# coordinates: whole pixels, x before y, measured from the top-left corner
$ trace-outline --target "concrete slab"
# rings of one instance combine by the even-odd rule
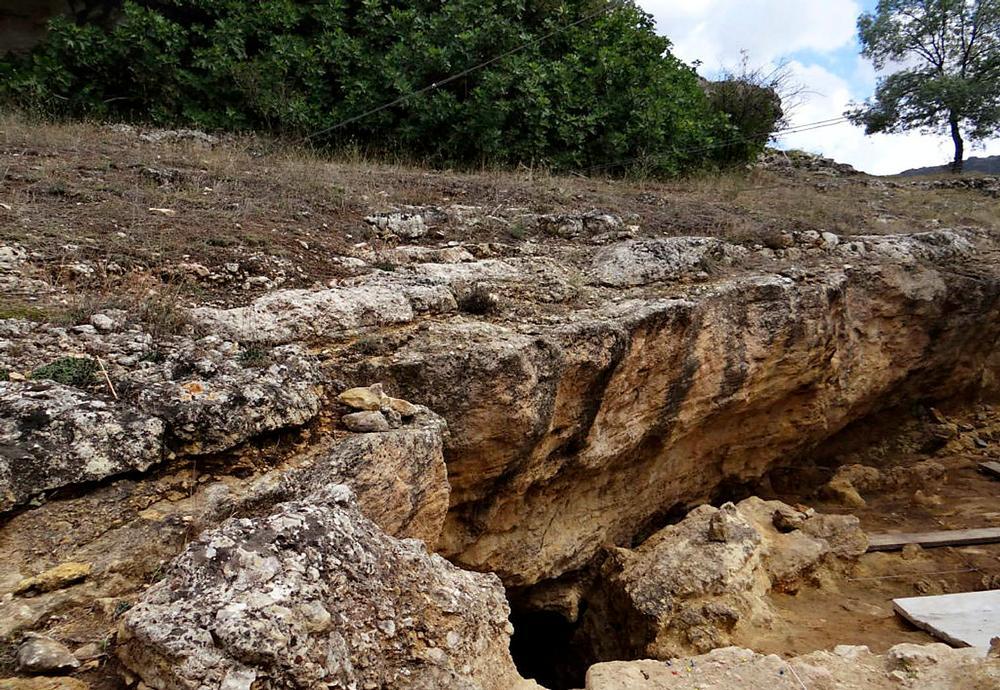
[[[956,647],[975,647],[985,655],[990,651],[990,639],[1000,637],[1000,589],[991,591],[899,599],[893,601],[895,611],[902,617],[936,637]]]

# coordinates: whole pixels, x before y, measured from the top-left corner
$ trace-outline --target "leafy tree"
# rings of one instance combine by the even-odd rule
[[[743,51],[738,68],[724,68],[717,81],[707,84],[706,90],[710,103],[715,109],[725,113],[738,134],[726,144],[718,146],[713,157],[724,163],[734,164],[755,159],[762,153],[776,130],[787,126],[788,110],[797,106],[804,90],[795,79],[786,62],[768,68],[751,66],[749,52]]]
[[[330,147],[356,145],[373,152],[405,153],[438,165],[535,164],[566,170],[639,159],[648,173],[669,174],[717,163],[713,147],[736,132],[727,115],[711,105],[694,71],[670,54],[670,41],[656,34],[651,17],[626,0],[305,0],[124,0],[113,23],[55,20],[47,41],[28,56],[0,59],[0,99],[72,116],[93,116],[231,130],[263,130]],[[451,81],[447,78],[485,62],[490,64]],[[398,99],[396,104],[359,119],[354,118]],[[409,97],[433,82],[441,87]],[[95,6],[118,5],[109,0]]]
[[[858,27],[864,55],[881,71],[889,67],[897,70],[880,79],[874,97],[846,114],[854,121],[866,127],[867,133],[894,132],[916,129],[950,134],[956,147],[952,170],[959,174],[963,169],[965,138],[975,141],[989,137],[1000,128],[1000,0],[879,0],[875,12],[860,16]]]

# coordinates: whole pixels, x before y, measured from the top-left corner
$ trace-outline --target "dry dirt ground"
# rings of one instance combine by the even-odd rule
[[[816,467],[772,474],[772,487],[760,489],[792,504],[805,503],[824,513],[854,513],[867,533],[915,532],[1000,527],[1000,480],[978,470],[979,463],[998,459],[997,443],[1000,439],[1000,405],[960,404],[945,410],[921,409],[846,430],[841,436],[841,447],[831,443],[830,456],[818,459]],[[891,601],[897,598],[1000,589],[1000,544],[867,554],[848,573],[825,573],[815,585],[795,592],[771,594],[784,624],[739,643],[764,653],[801,654],[842,644],[868,646],[876,653],[883,653],[896,644],[907,642],[925,644],[933,639],[894,615]],[[883,474],[899,467],[909,481],[903,485],[861,492],[867,505],[849,504],[813,489],[831,475],[831,463],[858,464],[880,468]],[[915,465],[936,462],[945,472],[939,477],[921,479]]]
[[[41,319],[73,318],[108,305],[144,308],[148,320],[170,320],[163,302],[246,303],[272,286],[265,277],[285,287],[311,287],[352,274],[349,268],[328,258],[392,246],[363,221],[366,215],[402,206],[470,205],[494,210],[474,226],[443,223],[420,242],[435,247],[457,242],[494,246],[493,254],[513,254],[520,244],[560,239],[519,223],[520,212],[549,213],[595,209],[618,214],[639,227],[640,236],[702,235],[771,246],[784,231],[829,231],[845,237],[961,227],[1000,229],[1000,205],[979,190],[924,188],[929,180],[908,178],[897,181],[857,176],[836,176],[829,170],[753,170],[670,182],[554,177],[538,171],[430,172],[418,168],[354,160],[331,160],[318,154],[253,137],[230,137],[213,144],[196,137],[168,137],[146,141],[141,130],[96,125],[39,123],[18,115],[0,115],[0,241],[24,246],[47,279],[64,287],[66,292],[49,301],[35,294],[0,295],[0,316],[26,316]],[[204,280],[202,267],[226,280]],[[75,270],[80,263],[96,268],[92,273]],[[237,275],[226,270],[239,263]]]

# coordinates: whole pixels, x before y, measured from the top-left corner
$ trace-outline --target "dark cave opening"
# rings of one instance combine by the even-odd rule
[[[577,642],[578,625],[556,612],[512,608],[511,621],[514,628],[510,650],[518,670],[523,677],[534,680],[549,690],[570,690],[584,687],[586,673],[591,664]]]

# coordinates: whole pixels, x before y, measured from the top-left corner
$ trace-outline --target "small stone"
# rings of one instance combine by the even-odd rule
[[[64,588],[82,581],[91,573],[92,565],[87,563],[68,562],[47,570],[36,576],[23,579],[16,587],[15,594],[41,593],[53,591]]]
[[[923,554],[923,550],[919,544],[906,544],[902,549],[901,555],[904,560],[913,560],[918,558]]]
[[[93,315],[90,320],[90,322],[98,331],[107,332],[114,330],[115,326],[115,321],[108,316],[107,315],[98,313]]]
[[[405,400],[390,397],[386,397],[383,402],[384,406],[388,409],[398,413],[401,417],[406,418],[413,417],[420,413],[421,408]]]
[[[105,655],[101,648],[97,643],[92,642],[82,645],[73,652],[74,657],[82,662],[98,658]]]
[[[822,246],[824,249],[831,250],[837,247],[840,242],[840,238],[836,235],[830,232],[823,232],[821,235]]]
[[[787,506],[783,506],[775,511],[772,519],[775,528],[782,532],[788,533],[800,529],[805,522],[806,516],[802,513]]]
[[[741,517],[738,513],[734,504],[728,502],[710,517],[708,529],[708,537],[710,541],[723,543],[735,541],[745,538],[752,530]]]
[[[341,419],[349,430],[358,433],[375,433],[386,432],[390,430],[390,425],[387,419],[381,412],[375,411],[364,411],[346,415]]]
[[[22,673],[41,674],[53,674],[62,675],[70,673],[80,667],[80,663],[67,647],[53,639],[39,635],[30,635],[19,647],[16,657],[17,671]]]
[[[338,400],[344,404],[355,409],[367,411],[378,411],[382,409],[383,403],[385,396],[381,384],[375,384],[372,386],[355,388],[345,391],[338,396]]]
[[[0,690],[89,690],[90,686],[78,679],[65,677],[43,677],[17,678],[0,679]]]

